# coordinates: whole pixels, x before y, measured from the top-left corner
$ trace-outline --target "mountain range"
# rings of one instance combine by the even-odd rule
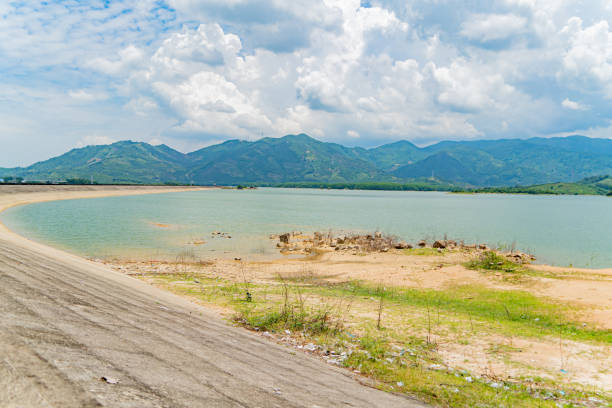
[[[60,181],[72,178],[92,179],[99,183],[190,183],[203,185],[268,184],[291,182],[405,182],[432,179],[456,185],[480,187],[524,185],[575,181],[592,176],[612,173],[612,140],[573,136],[569,137],[443,142],[421,148],[408,141],[400,141],[374,148],[347,147],[334,143],[322,142],[303,134],[273,138],[263,138],[254,142],[231,140],[185,154],[164,145],[155,146],[141,142],[124,141],[106,145],[89,146],[72,150],[60,156],[25,167],[8,169],[0,167],[0,178],[11,176],[31,181]]]

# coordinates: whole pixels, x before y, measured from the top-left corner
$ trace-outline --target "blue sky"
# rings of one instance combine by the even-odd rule
[[[304,132],[322,140],[369,147],[404,138],[421,145],[439,141],[564,135],[576,133],[597,137],[612,138],[612,0],[571,1],[567,0],[421,0],[324,0],[159,0],[67,1],[8,1],[0,5],[0,167],[24,166],[80,146],[128,139],[167,144],[184,152],[232,138],[250,139]]]

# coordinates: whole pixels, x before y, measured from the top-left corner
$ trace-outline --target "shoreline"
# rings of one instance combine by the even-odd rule
[[[276,185],[261,184],[254,187],[284,188],[291,189],[314,189],[331,191],[335,190],[358,191],[412,192],[436,192],[463,195],[505,195],[528,196],[550,196],[554,197],[565,196],[591,196],[608,197],[612,196],[612,191],[607,193],[585,192],[560,192],[549,190],[537,190],[537,188],[545,185],[533,185],[513,187],[481,187],[467,188],[449,185],[440,185],[440,186],[425,184],[377,183],[341,183],[337,184],[333,183],[314,183],[311,185],[296,183],[288,183],[284,184]]]
[[[0,185],[0,214],[10,208],[42,202],[60,201],[67,200],[139,195],[158,194],[177,192],[197,191],[210,190],[215,187],[194,187],[152,186],[100,186],[94,185],[90,186],[36,185]],[[0,221],[0,237],[5,234],[14,238],[18,237],[21,240],[38,243],[9,229],[5,224]]]
[[[337,406],[346,399],[354,406],[389,407],[424,406],[404,397],[384,393],[362,385],[351,376],[310,356],[293,353],[269,340],[228,324],[214,309],[205,307],[189,299],[161,289],[109,267],[22,237],[2,225],[0,231],[0,292],[4,313],[0,331],[0,406],[41,406],[50,404],[70,408],[89,406],[170,406],[247,405],[272,401],[279,405],[302,406],[304,400],[323,406]],[[39,189],[28,196],[8,193],[0,189],[0,208],[54,199],[83,198],[178,191],[174,189],[138,189],[134,191],[44,192]]]
[[[107,266],[78,255],[32,240],[13,231],[0,222],[0,239],[16,247],[32,251],[51,260],[64,262],[75,268],[80,268],[93,277],[101,277],[120,284],[127,289],[137,290],[141,293],[155,296],[161,300],[175,306],[182,307],[204,315],[218,317],[218,315],[209,309],[200,306],[184,298],[148,285],[124,274],[115,271]],[[77,199],[99,198],[113,196],[122,196],[205,190],[212,189],[212,187],[182,188],[170,187],[118,187],[113,189],[92,187],[85,189],[80,186],[71,186],[67,189],[62,186],[41,186],[48,188],[44,189],[39,186],[27,186],[35,189],[25,188],[18,192],[7,192],[0,185],[0,213],[12,207],[42,202]]]
[[[177,192],[200,191],[211,190],[219,187],[154,186],[145,186],[97,185],[0,185],[0,214],[9,208],[43,202],[123,196],[158,194]],[[38,242],[9,229],[5,224],[0,221],[0,238],[4,236],[10,237],[15,241],[54,250],[89,262],[94,262],[89,258],[85,257]],[[533,266],[551,273],[560,273],[564,272],[577,273],[589,273],[612,274],[612,266],[597,268],[567,266],[560,266],[536,262]],[[291,260],[289,257],[273,257],[269,259],[259,259],[263,262]],[[140,262],[144,259],[126,259],[122,262]],[[232,254],[241,257],[245,254]]]

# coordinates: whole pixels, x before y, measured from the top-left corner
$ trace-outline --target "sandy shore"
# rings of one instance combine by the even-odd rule
[[[65,407],[212,407],[341,407],[408,407],[421,405],[410,400],[364,387],[345,373],[306,355],[296,354],[265,339],[228,325],[210,310],[107,267],[26,239],[0,226],[0,308],[4,317],[0,322],[0,407],[60,406]],[[188,189],[168,187],[156,188],[90,186],[0,186],[0,209],[41,201],[177,191]]]
[[[137,195],[206,190],[211,189],[210,187],[186,187],[164,186],[103,186],[93,185],[89,186],[67,185],[0,185],[0,213],[9,208],[40,202],[77,199],[99,198],[104,197]],[[0,239],[16,244],[25,246],[47,256],[80,264],[94,265],[93,263],[82,258],[33,241],[10,230],[0,222]]]

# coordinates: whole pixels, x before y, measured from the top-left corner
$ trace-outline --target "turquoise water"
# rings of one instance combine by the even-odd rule
[[[511,246],[534,253],[542,263],[588,267],[612,267],[612,198],[585,196],[466,195],[435,192],[335,191],[288,189],[260,189],[246,191],[220,190],[48,202],[12,208],[0,215],[0,220],[10,228],[30,238],[89,257],[110,258],[170,259],[177,256],[201,259],[237,256],[253,258],[279,256],[269,235],[296,230],[307,232],[317,231],[361,232],[377,230],[396,235],[409,242],[446,236],[470,243]],[[232,238],[212,238],[212,231],[228,232]],[[206,244],[195,245],[196,240]]]

